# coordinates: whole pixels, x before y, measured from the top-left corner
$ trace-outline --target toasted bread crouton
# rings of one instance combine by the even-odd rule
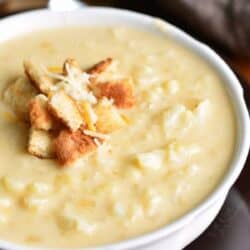
[[[77,105],[71,97],[70,97],[62,91],[56,93],[54,93],[50,96],[49,101],[48,107],[50,112],[57,118],[59,118],[66,126],[70,128],[70,130],[75,131],[80,128],[80,127],[84,122],[83,118],[79,110],[78,109]]]
[[[94,66],[87,70],[87,73],[93,76],[91,78],[93,82],[98,76],[98,75],[107,70],[108,67],[112,64],[113,60],[112,58],[105,58],[107,59],[103,60],[100,62],[94,65]]]
[[[31,100],[29,107],[30,109],[30,118],[31,126],[36,129],[42,130],[46,130],[47,131],[57,127],[57,123],[56,119],[52,116],[48,109],[48,99],[45,95],[41,94],[39,94]]]
[[[29,119],[29,104],[31,99],[37,94],[37,90],[31,85],[27,78],[23,77],[19,77],[18,79],[9,86],[7,88],[4,92],[3,97],[3,98],[6,103],[6,104],[10,105],[11,109],[15,112],[17,116],[23,120],[28,121]]]
[[[53,147],[53,137],[49,132],[41,130],[37,130],[33,128],[30,129],[30,134],[28,148],[29,153],[40,158],[53,158],[56,156],[55,155]]]
[[[119,80],[121,81],[112,82],[100,83],[94,84],[93,88],[92,89],[97,97],[99,98],[106,97],[109,99],[113,99],[115,105],[119,108],[125,109],[133,107],[135,104],[135,98],[134,96],[132,84],[128,81],[124,80]]]
[[[58,160],[60,164],[64,166],[69,165],[75,161],[75,160],[81,156],[90,152],[96,149],[97,145],[95,144],[94,139],[89,136],[85,135],[82,130],[83,129],[79,129],[75,132],[70,131],[69,129],[64,129],[66,130],[62,130],[58,136],[54,141],[54,147],[56,154]]]
[[[123,118],[119,113],[119,112],[116,107],[111,104],[107,99],[102,99],[95,107],[95,112],[98,118],[96,125],[97,131],[98,131],[102,133],[110,133],[115,131],[125,126],[126,124],[125,120]]]
[[[82,73],[82,70],[79,64],[76,60],[72,58],[69,58],[65,60],[63,67],[63,71],[64,75],[68,76],[69,75],[71,74],[76,75],[74,74],[78,75]]]
[[[25,74],[26,74],[28,78],[34,86],[35,87],[42,93],[45,94],[49,94],[51,91],[53,87],[53,80],[44,74],[40,68],[30,61],[26,60],[28,61],[24,61],[24,66]]]

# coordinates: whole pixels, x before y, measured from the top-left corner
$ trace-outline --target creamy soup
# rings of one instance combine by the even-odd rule
[[[232,105],[220,78],[212,67],[199,57],[170,39],[156,36],[148,33],[123,27],[109,28],[87,28],[77,27],[36,32],[0,44],[0,91],[2,97],[6,88],[18,77],[23,75],[23,60],[28,59],[47,67],[57,67],[68,57],[76,58],[80,63],[82,68],[87,68],[105,58],[112,57],[116,63],[117,73],[132,77],[136,100],[136,104],[133,108],[121,111],[128,122],[125,127],[111,134],[109,139],[99,146],[97,150],[84,156],[68,167],[60,167],[56,161],[37,158],[27,153],[28,125],[18,119],[7,104],[2,99],[0,109],[0,175],[1,179],[0,214],[0,239],[32,246],[71,247],[93,246],[116,242],[147,233],[166,225],[193,209],[213,191],[228,169],[235,145],[235,118]]]

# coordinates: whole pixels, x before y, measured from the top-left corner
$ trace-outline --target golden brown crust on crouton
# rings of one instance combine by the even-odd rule
[[[53,86],[53,80],[44,74],[40,69],[36,67],[37,66],[30,61],[24,61],[24,63],[23,63],[26,76],[27,76],[30,81],[40,92],[45,94],[49,94]]]
[[[133,88],[129,81],[121,80],[120,81],[95,84],[93,88],[94,91],[98,98],[105,97],[109,99],[113,99],[114,103],[118,108],[127,109],[133,107],[135,104],[135,99],[133,91]]]
[[[108,67],[112,64],[113,60],[113,59],[109,57],[110,58],[107,58],[96,64],[94,66],[87,70],[87,73],[92,75],[96,75],[100,74],[105,71],[106,71]]]
[[[50,159],[55,158],[55,154],[53,146],[53,136],[51,132],[41,130],[37,130],[31,127],[30,132],[28,148],[29,153],[37,157],[44,159]]]
[[[63,122],[70,130],[75,131],[80,128],[80,127],[84,122],[83,118],[78,108],[78,106],[74,100],[69,96],[62,91],[55,93],[50,97],[48,107],[49,111],[57,118]]]
[[[61,131],[57,138],[54,141],[54,147],[58,161],[62,166],[66,166],[72,163],[79,157],[82,155],[86,154],[96,149],[97,146],[93,138],[84,134],[83,131],[83,127],[74,132],[69,131],[71,130],[66,129]]]
[[[37,96],[31,100],[29,107],[30,114],[30,118],[31,126],[36,129],[45,130],[47,131],[57,127],[57,123],[58,123],[56,120],[51,114],[48,109],[48,101],[45,95],[39,95]]]
[[[63,67],[63,71],[64,75],[69,75],[69,71],[78,73],[79,74],[83,73],[82,72],[82,70],[78,62],[76,62],[78,61],[72,58],[69,58],[65,60]]]
[[[96,125],[97,131],[103,133],[111,133],[125,126],[126,124],[125,120],[123,118],[116,107],[111,104],[108,100],[101,100],[95,107],[95,112],[98,118]]]

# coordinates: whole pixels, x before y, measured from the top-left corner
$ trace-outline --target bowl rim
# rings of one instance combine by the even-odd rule
[[[200,57],[214,67],[217,72],[223,79],[223,84],[230,89],[229,93],[232,104],[233,103],[237,120],[237,140],[235,152],[228,171],[212,193],[208,196],[190,211],[173,222],[151,232],[135,237],[120,241],[116,243],[108,244],[97,247],[91,247],[86,249],[112,250],[126,249],[145,245],[156,241],[176,232],[189,223],[199,214],[202,213],[216,202],[222,196],[226,196],[229,190],[238,177],[244,166],[248,153],[250,145],[250,124],[248,111],[244,100],[242,88],[236,76],[225,62],[211,48],[195,39],[185,32],[163,20],[147,15],[127,10],[105,7],[89,7],[68,12],[53,12],[46,9],[29,11],[24,13],[13,15],[0,20],[0,29],[3,25],[7,25],[9,21],[16,21],[24,17],[32,19],[36,15],[55,15],[51,13],[58,15],[67,15],[69,18],[75,14],[82,14],[86,12],[92,15],[104,14],[113,16],[117,15],[125,17],[127,19],[131,19],[150,29],[156,28],[156,20],[160,20],[167,25],[164,26],[165,31],[159,31],[175,40],[183,46],[191,50]],[[29,247],[9,242],[4,240],[0,240],[0,246],[4,248],[13,249],[33,250],[48,249],[54,250],[57,248],[41,248]],[[81,247],[79,248],[63,248],[68,249],[81,250],[86,248]],[[1,37],[0,39],[0,47],[1,45]]]

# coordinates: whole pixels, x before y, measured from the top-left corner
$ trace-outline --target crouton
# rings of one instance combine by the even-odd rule
[[[133,107],[135,104],[135,97],[134,97],[132,84],[127,80],[122,80],[118,81],[93,84],[92,89],[93,90],[95,95],[99,98],[106,97],[113,100],[115,105],[119,108],[125,109]]]
[[[66,74],[66,76],[71,74],[75,74],[78,75],[82,73],[82,70],[79,64],[75,59],[69,58],[65,60],[63,67],[63,72],[65,76]]]
[[[104,99],[105,100],[100,101],[95,107],[95,112],[98,118],[96,125],[97,131],[101,132],[102,133],[110,133],[115,131],[125,126],[126,124],[125,120],[123,118],[119,113],[116,107],[112,105],[109,101]]]
[[[105,58],[107,59],[103,60],[100,62],[94,65],[94,66],[87,70],[87,73],[93,76],[91,78],[93,82],[98,76],[98,75],[107,70],[108,67],[112,64],[113,60],[112,58]]]
[[[46,75],[42,70],[33,63],[30,61],[24,61],[24,66],[25,74],[26,74],[28,78],[34,86],[35,87],[42,93],[45,94],[49,94],[51,91],[53,87],[53,80]]]
[[[52,134],[46,131],[38,130],[31,128],[30,130],[30,134],[28,146],[28,152],[31,154],[40,158],[47,159],[54,158],[55,156],[54,150],[53,147],[53,138]]]
[[[4,91],[3,98],[4,100],[16,114],[20,119],[27,121],[29,120],[29,104],[31,99],[37,94],[37,90],[31,85],[27,78],[23,77],[19,77],[18,79],[8,86],[6,90]]]
[[[56,119],[52,116],[48,109],[48,99],[45,95],[41,94],[39,94],[31,100],[29,107],[30,111],[30,118],[31,126],[36,129],[45,130],[47,131],[57,127],[57,123]]]
[[[70,130],[75,131],[80,128],[80,127],[84,122],[83,118],[79,110],[78,109],[77,105],[71,97],[70,97],[62,91],[56,93],[54,93],[50,96],[49,101],[48,107],[50,112],[57,118],[59,118],[66,126],[70,128]]]
[[[73,132],[68,129],[63,129],[53,143],[57,159],[62,166],[66,166],[71,164],[72,163],[78,158],[83,155],[88,153],[96,149],[97,146],[92,137],[88,136],[83,133],[82,129],[79,129],[75,132]]]

